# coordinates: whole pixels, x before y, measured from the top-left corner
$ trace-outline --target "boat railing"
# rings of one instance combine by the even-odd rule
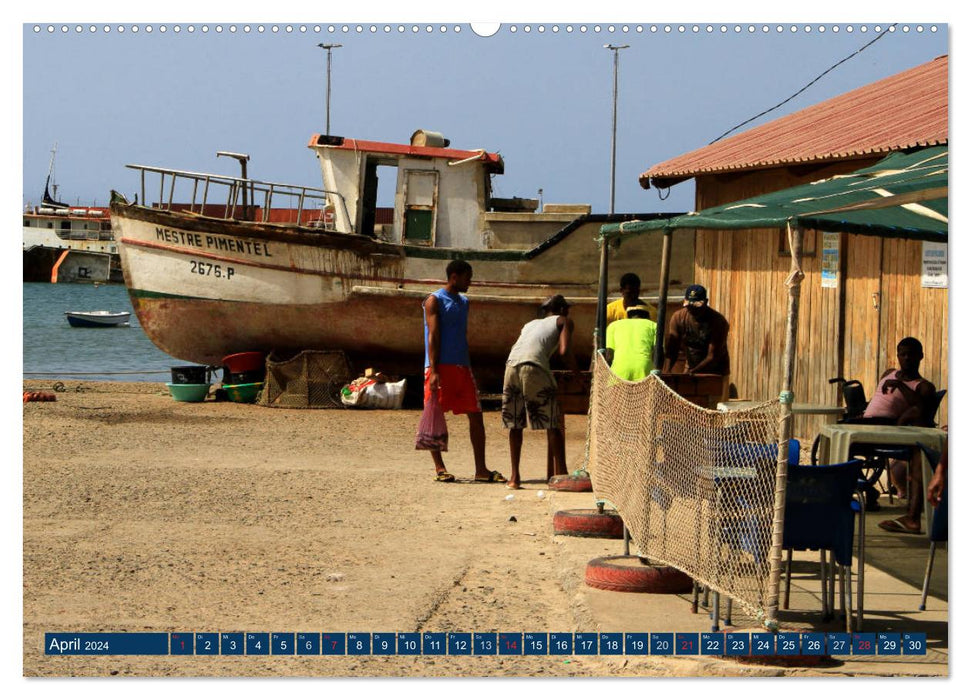
[[[229,220],[258,220],[264,223],[270,223],[273,207],[296,210],[296,224],[329,230],[353,231],[345,200],[342,194],[332,190],[213,174],[129,164],[125,167],[141,172],[141,202],[148,203],[146,184],[151,175],[158,176],[158,200],[153,206],[165,210],[179,210]],[[286,207],[280,201],[287,201],[292,206]]]

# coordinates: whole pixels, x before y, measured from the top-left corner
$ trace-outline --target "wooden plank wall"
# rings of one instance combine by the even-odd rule
[[[948,295],[946,289],[921,288],[922,245],[919,241],[887,240],[883,242],[883,273],[881,283],[881,367],[896,366],[896,344],[902,337],[913,336],[922,342],[925,356],[920,373],[939,389],[948,389],[948,367],[947,358],[948,336]],[[947,424],[947,395],[937,415],[939,425]]]
[[[838,391],[827,379],[837,376],[860,379],[869,398],[880,373],[894,362],[897,340],[911,334],[923,341],[926,355],[921,372],[940,388],[947,388],[947,291],[920,288],[921,243],[850,235],[842,235],[841,256],[846,256],[844,358],[840,367],[837,348],[840,312],[839,289],[821,287],[822,233],[806,231],[806,248],[817,252],[804,260],[794,382],[795,401],[833,405],[839,400]],[[780,255],[778,230],[696,232],[695,280],[708,288],[712,307],[724,314],[732,325],[729,339],[733,381],[740,399],[769,399],[777,396],[782,386],[788,292],[785,283],[790,263],[788,255]],[[698,178],[697,209],[745,198],[827,176],[818,172],[798,174],[782,169],[730,178],[716,177]],[[798,417],[793,426],[797,438],[812,441],[824,418]],[[845,172],[866,165],[858,161],[842,165]],[[938,417],[940,423],[946,423],[946,398]],[[879,309],[874,309],[872,292],[880,292]]]

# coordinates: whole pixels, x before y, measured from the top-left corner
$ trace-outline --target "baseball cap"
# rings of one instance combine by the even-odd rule
[[[707,301],[708,298],[706,289],[702,285],[694,284],[687,287],[685,294],[685,301],[689,303],[703,302]]]

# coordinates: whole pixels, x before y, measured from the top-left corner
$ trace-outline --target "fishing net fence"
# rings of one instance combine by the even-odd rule
[[[307,350],[289,358],[272,353],[266,360],[266,376],[259,403],[265,406],[287,408],[343,408],[340,396],[341,389],[352,379],[352,370],[344,353],[339,351],[321,351]]]
[[[718,411],[701,408],[673,392],[657,375],[634,383],[617,378],[598,352],[591,395],[588,467],[596,497],[615,505],[641,555],[653,563],[674,566],[713,590],[731,597],[749,614],[762,620],[772,597],[769,572],[782,411],[778,399],[745,411]]]

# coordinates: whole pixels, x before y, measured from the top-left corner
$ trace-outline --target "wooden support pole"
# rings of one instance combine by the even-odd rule
[[[665,330],[667,307],[667,300],[669,285],[671,251],[672,243],[672,229],[665,228],[663,234],[659,289],[656,343],[654,353],[654,368],[659,371],[663,371]]]
[[[608,255],[609,239],[602,237],[600,240],[600,261],[599,274],[598,297],[596,320],[596,328],[595,332],[596,350],[605,349],[606,320],[606,309],[608,274]]]
[[[782,414],[778,450],[772,534],[769,555],[769,571],[768,592],[764,623],[767,630],[778,631],[778,621],[779,594],[782,565],[782,551],[788,459],[788,443],[792,433],[792,420],[793,382],[801,287],[804,274],[801,270],[803,229],[787,225],[791,254],[791,264],[790,273],[786,280],[789,301],[786,328],[783,388],[780,395]]]

